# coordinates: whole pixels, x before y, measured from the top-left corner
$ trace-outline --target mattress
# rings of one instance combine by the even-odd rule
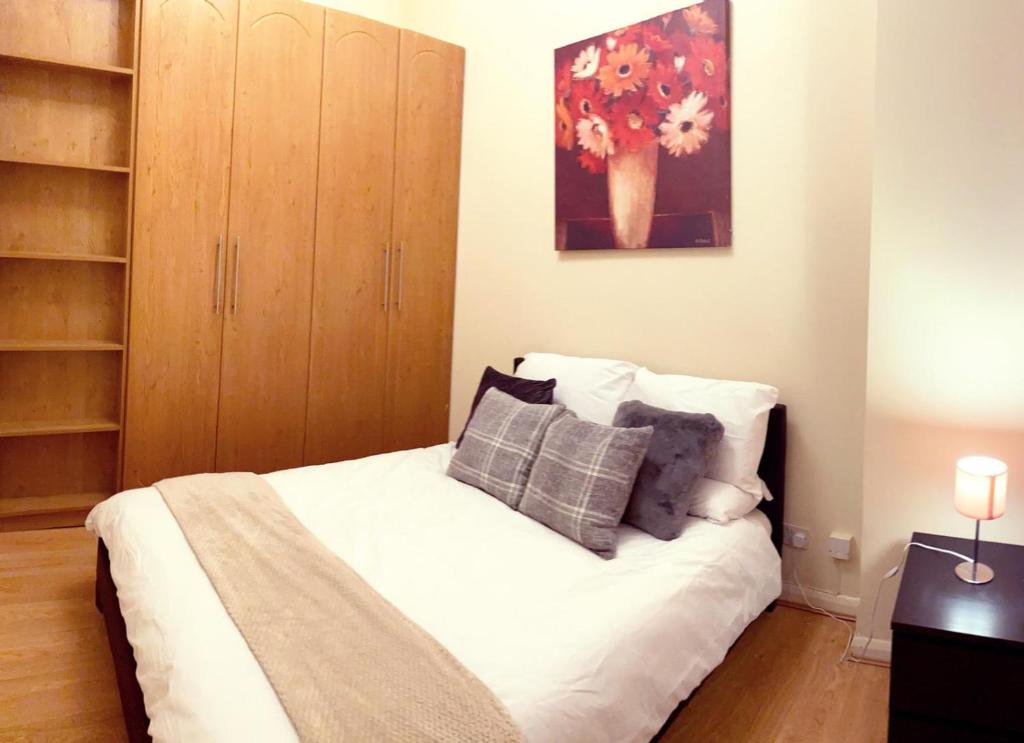
[[[743,629],[781,593],[780,560],[769,539],[767,520],[759,511],[724,526],[690,518],[681,537],[666,543],[630,527],[621,526],[618,556],[608,562],[476,489],[444,476],[452,451],[451,444],[281,472],[265,476],[297,518],[386,598],[438,640],[497,695],[531,742],[649,741],[671,713],[722,660]],[[155,741],[291,743],[298,737],[261,669],[226,612],[157,490],[147,488],[123,492],[95,507],[85,525],[105,543]]]

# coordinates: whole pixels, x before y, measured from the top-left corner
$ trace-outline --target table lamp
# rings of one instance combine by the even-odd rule
[[[1005,513],[1007,488],[1007,465],[998,459],[982,456],[963,457],[957,462],[954,501],[956,509],[963,515],[976,520],[973,562],[962,562],[956,566],[955,573],[963,581],[973,584],[983,584],[992,580],[995,574],[991,567],[978,562],[980,520],[989,520],[1001,517]]]

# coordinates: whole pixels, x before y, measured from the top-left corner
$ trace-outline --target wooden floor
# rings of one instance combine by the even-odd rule
[[[94,603],[95,539],[82,528],[0,533],[0,741],[101,741],[114,743],[126,740],[104,625]]]
[[[760,616],[741,636],[721,666],[712,673],[692,697],[663,738],[663,743],[745,741],[776,741],[818,743],[870,743],[886,741],[889,671],[887,667],[847,662],[840,666],[838,662],[849,635],[837,621],[808,611],[779,606],[773,613]]]
[[[93,601],[96,541],[83,529],[61,529],[42,532],[0,533],[0,741],[92,741],[114,743],[126,740],[103,623]],[[888,670],[873,666],[836,663],[847,637],[842,627],[832,620],[800,610],[782,607],[758,619],[737,643],[722,666],[708,678],[662,739],[666,743],[689,741],[826,741],[830,743],[884,741],[887,710]]]

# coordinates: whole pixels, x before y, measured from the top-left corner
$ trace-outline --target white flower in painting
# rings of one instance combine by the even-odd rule
[[[614,147],[607,122],[601,117],[595,115],[582,118],[576,122],[577,137],[580,145],[587,151],[600,158],[614,154]]]
[[[596,45],[591,45],[580,52],[573,64],[571,70],[575,79],[583,79],[591,77],[596,73],[600,63],[600,51]]]
[[[693,91],[682,103],[672,104],[664,120],[659,126],[661,144],[674,156],[678,157],[684,153],[688,155],[696,153],[708,140],[714,114],[706,110],[707,96],[699,91]]]

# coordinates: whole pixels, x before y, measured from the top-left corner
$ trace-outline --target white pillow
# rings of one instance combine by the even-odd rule
[[[755,509],[760,501],[760,497],[755,497],[730,484],[715,480],[703,478],[698,483],[691,498],[688,513],[721,524],[743,517]],[[767,494],[767,488],[763,491]]]
[[[582,419],[605,425],[611,425],[618,405],[624,401],[638,367],[634,364],[622,361],[567,356],[545,353],[528,353],[516,372],[517,377],[538,380],[556,379],[557,383],[553,393],[554,402],[563,405]]]
[[[757,474],[766,439],[769,413],[778,400],[779,393],[776,388],[764,384],[707,379],[681,375],[660,375],[642,367],[636,373],[631,387],[626,396],[627,400],[636,400],[668,410],[697,413],[712,413],[724,426],[724,437],[705,477],[731,484],[759,500],[762,496],[762,484]]]

